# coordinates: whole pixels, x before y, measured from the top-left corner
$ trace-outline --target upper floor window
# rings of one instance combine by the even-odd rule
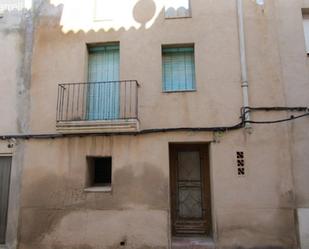
[[[305,38],[306,50],[307,54],[309,54],[309,12],[307,12],[307,11],[303,9],[303,26]]]
[[[191,11],[190,4],[190,0],[166,0],[165,7],[165,18],[176,18],[191,17]]]
[[[195,90],[196,85],[195,82],[195,73],[194,50],[194,45],[188,45],[186,46],[176,46],[178,47],[164,46],[162,48],[162,53],[163,75],[163,92],[184,91],[190,91]]]
[[[89,55],[88,70],[88,81],[91,84],[88,86],[87,99],[87,120],[105,120],[120,119],[120,94],[119,71],[119,43],[112,43],[110,44],[106,44],[99,46],[88,46]]]

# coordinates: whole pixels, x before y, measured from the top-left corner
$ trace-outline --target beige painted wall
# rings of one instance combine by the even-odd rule
[[[137,79],[142,86],[140,90],[139,108],[141,128],[189,126],[211,126],[237,123],[241,101],[240,76],[239,59],[235,2],[221,1],[195,1],[192,5],[193,19],[164,20],[163,13],[159,13],[153,24],[148,29],[143,27],[108,32],[83,30],[65,33],[64,29],[69,29],[61,15],[67,10],[65,5],[46,12],[56,14],[53,18],[44,15],[37,29],[33,63],[33,75],[31,129],[35,132],[54,132],[56,85],[61,82],[77,82],[85,80],[87,64],[86,43],[120,41],[121,57],[121,79]],[[244,136],[241,130],[225,136],[220,144],[215,144],[211,147],[213,194],[215,237],[220,247],[245,246],[249,248],[256,246],[279,246],[289,248],[295,245],[294,203],[293,182],[291,164],[292,159],[287,125],[275,125],[266,127],[254,127],[253,134]],[[250,97],[252,106],[284,106],[287,100],[282,78],[280,43],[274,41],[278,40],[278,33],[277,1],[267,2],[264,11],[252,1],[246,1],[246,20],[247,44],[250,86]],[[135,138],[124,138],[129,141],[124,143],[123,138],[113,138],[113,145],[107,145],[102,140],[97,146],[88,145],[88,149],[103,146],[103,151],[97,155],[105,155],[104,149],[111,152],[116,161],[114,167],[116,177],[117,167],[131,168],[125,164],[131,161],[137,171],[145,172],[150,165],[161,172],[156,180],[168,186],[168,156],[167,144],[180,135],[156,135],[156,139],[143,137]],[[196,47],[196,65],[197,91],[192,93],[165,94],[161,92],[161,44],[193,43]],[[162,196],[155,196],[153,200],[142,199],[142,206],[139,200],[132,196],[124,203],[118,204],[117,200],[127,200],[120,195],[122,187],[130,193],[130,187],[123,182],[117,186],[117,177],[113,187],[113,196],[97,195],[102,198],[103,203],[94,209],[100,209],[109,203],[106,212],[112,212],[115,219],[101,224],[114,227],[118,216],[123,226],[116,228],[120,230],[131,222],[125,218],[126,214],[142,207],[139,219],[143,220],[143,212],[153,216],[153,204],[159,211],[160,231],[166,231],[162,238],[159,232],[156,244],[147,239],[147,244],[155,247],[168,245],[169,218],[168,191]],[[30,207],[23,209],[25,219],[31,216],[31,205],[42,205],[46,192],[34,195],[33,199],[29,198],[33,184],[38,184],[34,179],[44,179],[44,170],[41,176],[33,177],[32,172],[41,172],[37,169],[28,169],[24,179],[24,193],[23,203],[31,203]],[[55,218],[57,225],[40,243],[50,246],[55,242],[74,245],[80,243],[58,235],[65,225],[76,222],[75,214],[70,213],[59,220]],[[86,149],[76,145],[72,151],[80,165],[80,173],[56,171],[60,177],[66,176],[79,179],[79,183],[73,183],[68,186],[76,185],[79,193],[82,189],[85,173],[85,158],[87,147],[80,139],[75,139],[77,144],[81,142]],[[236,176],[234,153],[242,148],[247,154],[248,175],[241,179]],[[128,245],[134,248],[143,247],[143,240],[135,239],[135,245],[130,242],[140,228],[147,234],[151,232],[141,224],[132,235],[128,235]],[[56,166],[72,167],[77,165],[64,156],[53,155],[49,163],[54,157],[67,163],[54,162]],[[135,191],[142,197],[152,188],[137,180]],[[184,135],[179,141],[210,141],[212,137],[202,139],[200,134],[190,136]],[[53,203],[44,204],[51,207],[63,198],[64,203],[71,199],[59,194],[60,190],[55,198],[46,198]],[[271,113],[266,115],[256,114],[252,118],[280,118],[286,114]],[[107,236],[110,240],[105,246],[118,245],[121,236]],[[91,234],[96,232],[95,223],[82,226]],[[80,201],[77,196],[77,205],[91,205],[91,201]],[[87,207],[85,212],[90,216],[97,215],[97,210],[91,212]],[[61,152],[66,151],[59,145],[52,145]],[[27,238],[28,231],[22,229],[26,233],[24,241],[33,241]],[[119,214],[117,204],[121,206],[123,214]],[[89,237],[84,240],[94,247]],[[31,168],[39,163],[36,157]],[[130,143],[129,148],[123,148],[125,143]],[[143,145],[139,149],[136,139]],[[91,196],[91,194],[80,193],[81,196]],[[129,172],[125,172],[127,177],[133,174]],[[66,196],[71,190],[62,192]],[[30,149],[36,155],[36,148]],[[161,146],[159,140],[165,141]],[[152,159],[150,152],[156,156]],[[64,186],[57,184],[61,190]],[[31,163],[30,150],[28,154]],[[123,142],[117,145],[118,140]]]
[[[24,164],[22,184],[20,227],[20,249],[42,248],[50,249],[71,248],[78,249],[119,248],[119,243],[125,240],[129,249],[169,248],[170,242],[169,173],[168,142],[211,142],[210,148],[213,236],[218,248],[250,248],[263,247],[296,248],[297,224],[295,217],[295,207],[309,208],[308,173],[308,117],[288,124],[254,125],[251,135],[241,130],[224,133],[219,143],[213,143],[213,133],[178,132],[147,135],[30,140],[17,145],[17,168]],[[217,0],[192,0],[192,18],[185,19],[165,20],[161,1],[143,0],[140,4],[131,6],[133,15],[118,9],[128,20],[118,19],[113,22],[94,22],[91,4],[82,6],[83,1],[73,1],[54,0],[37,10],[31,74],[31,107],[29,132],[54,133],[55,129],[57,87],[58,83],[87,81],[87,43],[120,41],[121,79],[137,79],[141,85],[139,92],[139,116],[141,128],[151,128],[189,126],[213,126],[232,125],[238,123],[241,104],[240,72],[236,10],[235,1]],[[244,1],[250,100],[252,106],[309,106],[308,58],[305,53],[300,8],[309,6],[309,1],[293,0],[266,0],[264,8],[257,6],[253,0]],[[161,44],[195,43],[197,91],[188,93],[162,93]],[[0,112],[5,121],[0,122],[1,133],[18,131],[15,120],[23,102],[16,102],[16,84],[19,76],[17,67],[22,55],[13,44],[21,44],[21,35],[0,33],[2,47],[0,53],[9,57],[8,62],[2,64],[10,74],[0,74],[0,86],[8,97],[0,98]],[[113,176],[112,193],[84,193],[86,177],[86,155],[113,156]],[[236,151],[245,151],[246,159],[246,176],[239,178],[236,169]],[[287,113],[253,113],[253,120],[271,120],[287,117]],[[305,211],[300,219],[307,219]],[[6,143],[0,149],[3,154]]]
[[[168,142],[212,142],[212,135],[208,133],[170,133],[172,134],[137,136],[71,138],[46,141],[32,141],[27,144],[23,182],[21,226],[21,248],[77,248],[82,245],[86,248],[118,248],[120,242],[125,239],[127,243],[127,248],[168,248],[170,226],[169,213],[169,173]],[[215,238],[220,248],[270,246],[276,246],[291,249],[295,242],[292,192],[289,164],[289,149],[287,145],[278,148],[277,143],[286,144],[285,135],[278,142],[274,139],[286,130],[284,126],[275,132],[262,128],[248,139],[241,131],[225,134],[219,143],[211,143],[211,165],[213,218]],[[88,156],[113,156],[113,180],[111,193],[84,193],[87,166],[85,157]],[[247,176],[239,178],[237,174],[235,154],[239,149],[245,151]],[[36,156],[40,149],[40,157]]]
[[[11,15],[7,14],[0,19],[0,47],[1,45],[0,55],[2,63],[1,62],[0,86],[2,98],[1,96],[0,101],[0,111],[3,118],[0,123],[0,129],[2,133],[17,132],[17,85],[20,80],[21,76],[21,68],[23,53],[22,47],[23,39],[23,35],[21,32],[20,27],[21,17],[17,13]]]
[[[139,93],[139,116],[141,128],[188,126],[213,126],[217,124],[234,124],[239,122],[238,116],[241,105],[241,91],[238,86],[240,77],[239,68],[239,56],[236,32],[235,5],[224,1],[219,1],[215,4],[208,0],[212,8],[198,8],[206,1],[196,1],[192,7],[196,18],[189,19],[165,20],[161,11],[150,28],[132,28],[128,30],[88,32],[80,31],[76,34],[72,32],[64,33],[59,25],[61,18],[61,6],[58,6],[59,11],[57,16],[53,19],[44,17],[37,29],[33,65],[33,83],[36,87],[32,89],[32,106],[31,127],[33,132],[55,131],[55,126],[57,91],[57,84],[64,82],[82,82],[87,78],[86,44],[99,42],[120,41],[120,79],[137,79],[141,86]],[[184,43],[195,43],[197,91],[192,93],[162,93],[161,44],[182,44]],[[229,40],[229,46],[225,46],[225,39]],[[225,5],[224,10],[217,7],[221,5]],[[200,106],[206,106],[212,108],[200,108]],[[229,103],[225,103],[228,95]],[[65,4],[62,11],[66,11]],[[213,30],[220,30],[220,32],[213,32]]]
[[[309,92],[309,64],[308,57],[305,51],[304,35],[302,25],[302,21],[301,8],[309,9],[309,1],[308,0],[297,1],[293,4],[289,1],[283,1],[278,7],[277,15],[280,15],[279,39],[280,43],[280,52],[282,60],[282,67],[283,83],[285,90],[287,105],[309,105],[308,90]],[[295,198],[297,207],[300,208],[298,220],[300,225],[299,227],[301,248],[307,248],[307,242],[309,238],[308,231],[305,225],[309,219],[308,213],[309,203],[308,178],[309,176],[307,151],[309,138],[308,131],[308,120],[304,119],[290,125],[291,142],[291,146],[293,158],[292,162],[295,187]],[[284,16],[289,15],[289,20]],[[290,26],[292,22],[294,25]]]
[[[26,68],[25,63],[29,61],[25,57],[25,27],[24,22],[26,19],[22,11],[13,10],[15,11],[1,13],[0,24],[0,83],[0,113],[1,117],[0,122],[0,131],[1,135],[16,133],[24,131],[26,126],[27,120],[23,118],[28,115],[29,110],[27,104],[23,101],[27,90],[26,86],[28,82],[26,78],[27,73],[24,72]],[[6,237],[6,245],[0,245],[0,248],[11,249],[15,249],[17,245],[17,234],[19,214],[19,208],[21,177],[23,158],[23,141],[18,142],[19,146],[16,148],[16,141],[10,141],[0,141],[0,156],[12,156],[9,203],[8,208],[8,217]],[[14,145],[9,148],[8,145]]]

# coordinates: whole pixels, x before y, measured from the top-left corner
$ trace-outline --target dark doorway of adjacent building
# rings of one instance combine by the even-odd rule
[[[9,157],[0,156],[0,245],[5,243],[6,238],[7,220],[8,205],[9,197],[10,181],[11,167],[11,163],[12,159],[13,158]]]
[[[209,237],[211,234],[211,209],[210,186],[209,155],[208,157],[208,144],[169,144],[170,162],[171,206],[172,228],[172,233],[173,237],[191,236]]]

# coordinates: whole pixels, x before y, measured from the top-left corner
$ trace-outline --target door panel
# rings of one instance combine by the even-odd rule
[[[177,144],[170,146],[171,182],[171,188],[172,229],[173,235],[206,235],[210,233],[211,223],[209,189],[209,179],[208,154],[207,145],[191,145]]]
[[[197,188],[192,187],[191,189],[187,186],[179,186],[178,193],[178,218],[186,219],[195,218],[202,218],[202,203],[200,186],[195,187]]]
[[[202,218],[202,201],[201,194],[202,196],[201,185],[200,158],[199,151],[177,151],[177,159],[178,163],[177,167],[178,173],[177,185],[177,189],[178,197],[177,195],[178,207],[178,218]]]
[[[8,204],[9,196],[10,181],[11,163],[11,157],[0,157],[0,244],[4,244],[6,235],[7,219]]]
[[[87,107],[88,105],[87,120],[106,120],[117,119],[119,118],[120,108],[119,75],[119,45],[107,45],[102,47],[97,47],[89,49],[88,81],[92,83],[89,84],[88,90]]]

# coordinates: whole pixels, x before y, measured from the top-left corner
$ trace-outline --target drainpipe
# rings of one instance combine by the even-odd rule
[[[244,21],[243,4],[242,0],[236,0],[237,2],[238,25],[238,26],[240,54],[241,74],[241,83],[243,99],[243,107],[246,112],[244,116],[245,126],[245,128],[251,128],[250,123],[245,122],[250,120],[250,110],[245,108],[249,107],[248,86],[249,86],[248,81],[247,71],[246,50],[245,42]]]

